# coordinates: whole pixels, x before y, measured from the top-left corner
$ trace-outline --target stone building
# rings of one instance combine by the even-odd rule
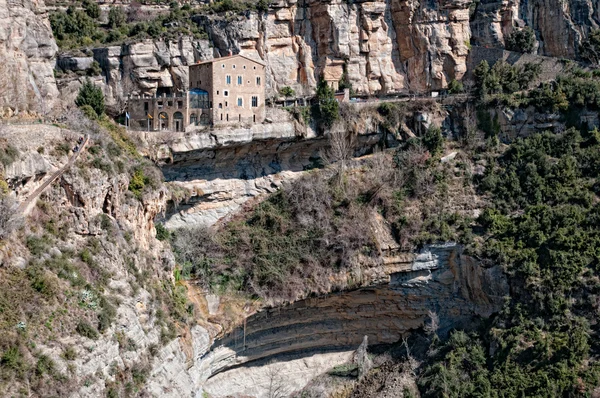
[[[165,92],[152,96],[130,96],[127,109],[130,116],[129,125],[131,129],[154,131],[158,130],[181,131],[188,131],[205,126],[241,126],[263,122],[265,118],[265,65],[260,61],[239,54],[214,59],[189,66],[189,88],[186,92],[173,93]]]

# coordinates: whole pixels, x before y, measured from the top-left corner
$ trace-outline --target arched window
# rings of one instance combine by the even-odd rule
[[[209,115],[205,113],[202,113],[200,117],[200,124],[207,125],[205,124],[209,124]]]
[[[190,124],[194,125],[198,125],[198,121],[197,116],[195,113],[191,113],[193,114],[190,114]]]

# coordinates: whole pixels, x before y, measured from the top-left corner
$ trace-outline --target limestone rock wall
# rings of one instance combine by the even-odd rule
[[[508,292],[508,285],[499,267],[484,268],[474,259],[461,253],[461,247],[452,244],[426,246],[421,253],[406,256],[406,263],[403,271],[389,274],[389,283],[297,302],[287,307],[264,310],[248,318],[245,324],[224,338],[215,342],[210,352],[201,361],[199,368],[207,379],[202,388],[216,397],[239,394],[252,387],[252,377],[244,383],[240,376],[247,371],[245,366],[240,369],[237,365],[278,355],[299,352],[309,358],[311,352],[342,351],[358,347],[366,334],[370,344],[395,343],[408,333],[424,326],[429,320],[430,312],[436,313],[439,318],[439,333],[443,334],[453,327],[467,327],[472,317],[487,316],[503,307],[503,298]],[[268,396],[264,391],[255,396]]]
[[[600,2],[595,0],[483,0],[478,5],[471,26],[474,45],[490,47],[500,47],[504,45],[505,37],[513,31],[515,27],[529,26],[535,31],[537,40],[537,54],[556,57],[574,58],[577,54],[578,46],[587,35],[591,29],[598,29],[600,22]]]
[[[53,37],[43,0],[24,0],[20,1],[0,0],[0,108],[5,116],[9,116],[20,111],[26,111],[45,114],[51,111],[57,100],[59,95],[53,72],[54,58],[57,51],[57,46]]]
[[[317,0],[289,1],[283,0],[271,4],[270,12],[259,14],[252,12],[237,17],[199,16],[193,18],[209,34],[209,40],[195,40],[185,36],[174,42],[154,42],[150,40],[121,46],[94,49],[94,57],[105,71],[109,104],[114,106],[130,92],[151,94],[160,88],[180,89],[187,86],[187,74],[185,66],[198,61],[226,55],[231,51],[262,59],[267,64],[267,96],[275,95],[281,87],[290,86],[300,95],[313,94],[320,76],[331,81],[347,80],[358,93],[379,94],[410,90],[421,91],[445,87],[450,80],[462,78],[465,71],[470,37],[468,1],[452,0],[441,5],[407,0],[392,0],[350,3],[341,0],[325,1]]]

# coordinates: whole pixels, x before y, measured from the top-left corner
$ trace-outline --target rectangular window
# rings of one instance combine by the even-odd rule
[[[238,107],[242,107],[243,105],[243,100],[240,96],[237,100],[237,105]]]
[[[226,84],[229,85],[231,84],[231,77],[232,76],[228,75],[226,77]]]
[[[238,85],[242,85],[242,76],[238,76],[237,79],[237,83]]]
[[[148,102],[144,102],[144,110],[146,113],[149,109],[149,104]]]
[[[167,101],[168,107],[172,107],[173,105],[173,101],[168,101],[168,103]]]
[[[163,107],[163,103],[164,102],[160,101],[156,104],[158,105],[158,109],[162,109]]]
[[[229,96],[229,91],[228,90],[224,90],[224,96],[227,97]]]
[[[256,96],[252,96],[251,102],[251,106],[254,107],[258,107],[258,97]]]
[[[259,86],[261,85],[261,79],[260,77],[256,77],[256,85]]]
[[[181,101],[177,101],[177,107],[178,109],[182,109],[183,105],[183,102]]]

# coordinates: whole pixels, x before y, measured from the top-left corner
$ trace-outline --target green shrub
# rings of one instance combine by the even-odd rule
[[[280,95],[284,96],[285,97],[293,97],[295,94],[295,90],[288,86],[285,86],[279,90]]]
[[[26,241],[26,245],[32,255],[36,256],[40,255],[48,250],[49,241],[48,237],[44,235],[44,236],[40,237],[33,235],[28,236]]]
[[[464,92],[464,87],[462,82],[455,80],[457,79],[452,79],[448,85],[448,92],[451,94],[458,94]]]
[[[97,3],[91,0],[84,0],[82,4],[83,7],[86,13],[89,17],[94,19],[98,19],[100,15],[100,8]]]
[[[112,29],[118,28],[123,26],[126,22],[126,15],[122,7],[118,6],[111,6],[109,10],[108,19],[108,26]]]
[[[95,328],[85,320],[81,320],[76,327],[76,332],[82,336],[93,340],[97,340],[99,336],[99,334],[96,328]]]
[[[316,97],[318,102],[317,108],[318,120],[324,129],[329,129],[335,121],[339,119],[339,104],[336,99],[334,91],[325,80],[321,79],[318,85]]]
[[[584,60],[597,65],[600,61],[600,29],[596,29],[591,31],[586,39],[582,41],[582,42],[579,48],[579,56]]]
[[[138,199],[141,199],[143,190],[150,180],[146,177],[142,169],[138,168],[134,172],[130,180],[128,188]]]
[[[438,156],[443,149],[444,141],[440,128],[433,126],[431,126],[422,138],[423,144],[428,150],[432,156]]]
[[[165,226],[159,223],[155,223],[156,233],[156,238],[160,241],[165,241],[169,240],[171,235],[169,231],[165,228]]]
[[[75,349],[73,347],[69,346],[63,350],[62,357],[67,360],[70,361],[72,361],[76,359],[77,358],[77,354]]]
[[[19,151],[17,149],[10,145],[6,145],[5,147],[1,148],[0,149],[0,163],[2,163],[5,167],[8,166],[18,159],[19,155]]]
[[[82,107],[87,106],[91,107],[97,116],[103,115],[105,110],[104,100],[104,96],[101,89],[97,87],[88,79],[86,80],[80,89],[77,97],[75,101],[76,105],[81,108]]]
[[[54,361],[47,356],[45,355],[40,355],[37,362],[36,367],[36,373],[38,376],[42,376],[46,374],[50,374],[50,375],[54,374],[55,370],[55,365]]]
[[[536,39],[534,31],[530,27],[526,27],[519,30],[514,31],[506,37],[505,41],[506,49],[510,51],[514,51],[524,53],[531,53],[534,48]]]
[[[26,367],[26,363],[23,355],[19,347],[14,346],[10,346],[3,352],[0,358],[0,365],[4,368],[8,369],[19,374],[25,371]]]
[[[115,307],[111,304],[110,304],[106,298],[102,298],[100,304],[102,308],[98,316],[98,330],[102,333],[108,329],[109,329],[112,324],[116,318],[117,312]]]

